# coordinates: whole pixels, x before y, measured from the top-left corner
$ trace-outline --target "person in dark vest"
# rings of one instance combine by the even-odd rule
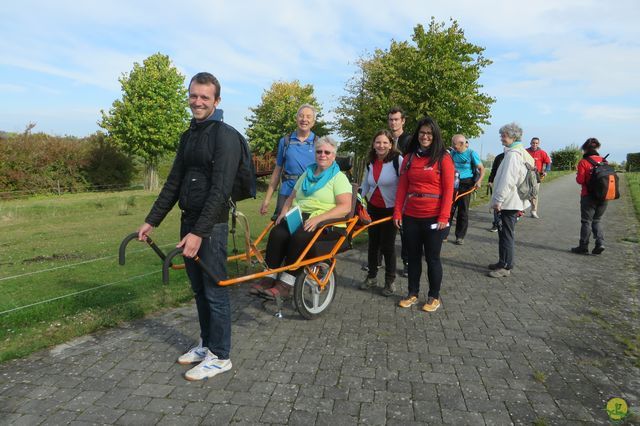
[[[588,138],[582,146],[583,156],[577,166],[576,182],[581,185],[580,204],[581,220],[581,224],[579,245],[571,249],[571,252],[578,254],[589,254],[589,242],[592,232],[595,240],[595,246],[592,251],[592,254],[599,255],[605,250],[604,241],[604,234],[601,223],[601,219],[605,212],[607,207],[607,201],[599,201],[592,197],[588,189],[588,184],[594,165],[587,159],[590,159],[595,162],[602,162],[603,160],[598,151],[601,145],[597,138]]]
[[[392,134],[395,145],[402,155],[405,155],[412,135],[404,130],[406,118],[404,110],[400,106],[395,106],[389,110],[387,114],[388,122],[388,127]],[[403,265],[400,275],[404,277],[408,277],[408,255],[404,241],[404,236],[402,230],[400,231],[401,241],[401,257]],[[380,260],[379,265],[381,262],[381,255]]]
[[[194,260],[195,255],[213,271],[219,281],[227,278],[226,266],[229,210],[229,203],[236,175],[241,162],[243,137],[232,127],[218,119],[215,112],[220,100],[221,86],[216,77],[206,72],[200,72],[192,78],[189,85],[189,106],[193,116],[189,129],[182,134],[174,163],[163,187],[144,223],[138,230],[138,239],[143,240],[160,224],[177,202],[182,211],[179,248],[183,249],[186,269],[195,298],[200,328],[200,339],[198,344],[179,357],[177,363],[185,365],[198,363],[184,374],[187,380],[201,380],[232,369],[230,357],[231,343],[231,320],[228,288],[217,285]]]

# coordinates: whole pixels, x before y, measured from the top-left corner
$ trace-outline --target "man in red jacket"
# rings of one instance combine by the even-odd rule
[[[540,139],[537,137],[531,138],[530,147],[526,149],[533,158],[535,162],[535,166],[539,174],[541,181],[546,174],[550,169],[551,160],[547,153],[539,147],[540,145]],[[539,218],[537,211],[539,204],[538,197],[533,197],[530,199],[531,205],[531,218]],[[539,194],[540,184],[538,181],[536,194]]]

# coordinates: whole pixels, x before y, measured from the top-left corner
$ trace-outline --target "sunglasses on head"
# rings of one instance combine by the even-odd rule
[[[327,150],[326,150],[315,150],[316,154],[321,155],[319,154],[330,155],[334,152],[333,151]]]

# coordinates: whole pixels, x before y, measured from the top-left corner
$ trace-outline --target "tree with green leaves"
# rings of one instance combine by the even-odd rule
[[[340,99],[340,105],[336,110],[338,121],[338,130],[345,138],[345,149],[363,153],[368,150],[372,134],[386,126],[387,111],[394,106],[401,106],[406,112],[406,131],[415,131],[412,127],[416,121],[426,114],[436,119],[442,130],[444,140],[449,140],[455,133],[461,133],[470,138],[482,134],[481,124],[489,124],[490,106],[496,100],[481,92],[482,86],[478,81],[483,69],[492,63],[483,56],[484,49],[467,41],[463,31],[454,19],[448,27],[432,18],[427,31],[421,24],[415,26],[411,41],[393,42],[387,50],[378,49],[369,57],[361,58],[358,63],[358,72],[346,85],[347,94]]]
[[[123,93],[122,98],[114,101],[108,113],[101,111],[102,119],[98,124],[108,132],[108,139],[127,154],[140,157],[145,166],[145,189],[158,189],[157,165],[160,159],[166,154],[175,150],[181,134],[186,128],[189,118],[186,99],[185,77],[173,66],[168,56],[157,53],[144,60],[142,65],[135,63],[131,72],[125,73],[119,78]]]
[[[258,154],[262,154],[275,151],[279,140],[283,135],[296,129],[296,115],[299,107],[303,104],[309,104],[314,106],[317,112],[316,123],[312,131],[321,137],[331,131],[329,125],[321,119],[322,114],[321,107],[314,94],[314,89],[312,85],[301,85],[298,79],[290,82],[280,81],[274,82],[269,89],[264,91],[259,105],[254,108],[250,108],[252,115],[246,118],[249,123],[246,132],[253,151]]]

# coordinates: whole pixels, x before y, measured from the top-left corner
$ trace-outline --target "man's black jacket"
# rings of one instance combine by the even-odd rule
[[[192,225],[191,233],[203,237],[209,236],[215,224],[228,222],[229,211],[228,204],[241,157],[241,135],[232,127],[223,122],[210,120],[199,123],[192,119],[189,129],[182,134],[174,163],[165,183],[145,222],[157,227],[177,202],[182,212],[182,221]]]

